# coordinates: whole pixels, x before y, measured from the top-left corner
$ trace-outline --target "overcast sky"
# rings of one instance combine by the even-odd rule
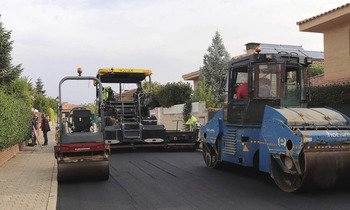
[[[153,71],[152,80],[162,83],[183,81],[182,75],[199,69],[203,64],[203,57],[217,29],[220,33],[226,48],[232,57],[243,53],[245,43],[252,42],[278,44],[301,45],[307,50],[323,51],[323,34],[300,32],[296,22],[322,13],[347,3],[345,0],[251,0],[247,1],[239,0],[128,0],[0,0],[0,6],[1,19],[5,28],[12,31],[13,49],[12,56],[14,64],[22,64],[24,70],[23,75],[31,78],[34,84],[38,77],[42,78],[47,95],[54,98],[58,95],[58,83],[64,77],[70,75],[76,75],[76,68],[83,67],[84,75],[95,76],[98,68],[134,68],[149,69]],[[73,96],[75,85],[69,83],[67,87],[67,100],[71,103],[78,104],[91,101],[91,97],[87,97],[85,93],[79,92],[81,96]],[[94,90],[92,86],[84,84],[84,88]]]

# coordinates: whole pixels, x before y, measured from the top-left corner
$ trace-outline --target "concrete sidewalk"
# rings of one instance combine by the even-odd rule
[[[56,209],[57,193],[57,170],[56,161],[54,157],[53,147],[55,144],[55,131],[54,126],[51,126],[51,130],[48,134],[48,146],[41,146],[37,145],[34,147],[27,146],[14,157],[0,167],[0,209]],[[40,132],[39,140],[42,145],[44,141],[42,132]]]

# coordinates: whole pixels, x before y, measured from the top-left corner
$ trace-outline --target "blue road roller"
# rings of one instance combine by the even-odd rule
[[[256,53],[235,59],[230,61],[227,79],[225,105],[200,131],[200,137],[203,144],[203,155],[206,165],[210,168],[216,168],[224,162],[228,162],[248,167],[255,167],[262,171],[270,174],[278,187],[287,192],[293,192],[310,186],[327,188],[337,184],[346,183],[341,181],[350,177],[350,119],[345,115],[331,108],[307,108],[308,92],[307,68],[312,62],[312,58],[292,52],[272,53],[259,53],[259,48]]]

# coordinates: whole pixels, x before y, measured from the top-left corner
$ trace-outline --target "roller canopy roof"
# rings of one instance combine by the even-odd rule
[[[103,68],[99,70],[97,74],[97,78],[99,78],[102,83],[136,83],[141,81],[145,79],[146,75],[147,76],[153,75],[151,70],[141,69],[128,69],[120,68],[116,69],[112,68]]]

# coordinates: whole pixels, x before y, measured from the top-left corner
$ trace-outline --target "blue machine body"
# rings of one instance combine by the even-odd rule
[[[256,126],[252,125],[245,126],[226,123],[223,120],[223,110],[220,110],[213,118],[212,120],[207,123],[204,127],[202,127],[200,132],[201,140],[209,144],[216,149],[221,148],[220,154],[222,154],[222,160],[246,166],[253,166],[253,158],[259,148],[258,139],[259,141],[260,126]],[[249,139],[245,138],[249,136]],[[219,142],[220,146],[217,146]]]
[[[231,60],[228,65],[229,70],[227,77],[225,105],[200,131],[200,137],[203,143],[203,155],[206,165],[211,168],[217,168],[221,162],[230,162],[243,166],[259,168],[259,170],[271,174],[276,184],[283,190],[287,192],[293,192],[310,183],[324,187],[328,187],[342,179],[350,180],[350,119],[343,114],[330,108],[306,108],[308,99],[307,67],[311,62],[312,58],[300,56],[297,52],[280,52],[276,54],[261,54],[257,53]]]
[[[291,109],[283,108],[273,108],[266,105],[264,113],[263,121],[261,125],[244,125],[228,123],[224,121],[223,110],[221,110],[204,126],[200,129],[200,139],[215,151],[221,150],[217,153],[221,154],[218,161],[225,161],[253,168],[254,164],[258,164],[259,170],[267,173],[271,173],[270,158],[272,155],[286,172],[287,170],[282,161],[281,157],[291,156],[295,165],[295,169],[301,171],[298,158],[302,150],[306,152],[310,151],[321,151],[325,152],[345,150],[350,150],[350,133],[349,129],[350,123],[350,119],[341,113],[329,108],[310,109],[304,108],[295,108]],[[314,113],[318,114],[322,117],[318,120]],[[304,113],[304,119],[299,119],[302,113]],[[307,112],[310,116],[305,117]]]

